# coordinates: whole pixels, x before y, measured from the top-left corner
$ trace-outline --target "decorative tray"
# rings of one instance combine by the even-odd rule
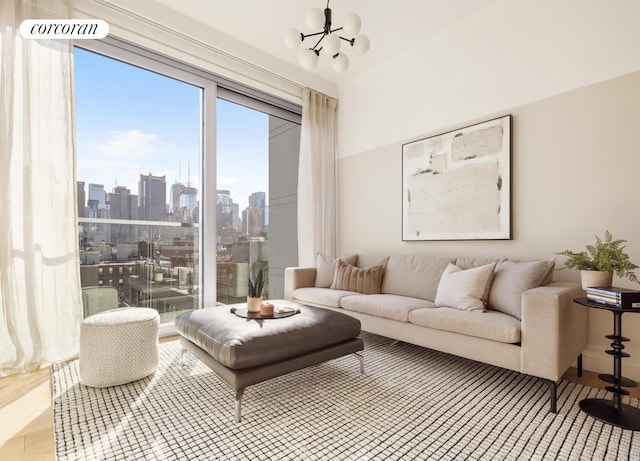
[[[287,307],[274,306],[274,314],[264,315],[259,312],[248,312],[247,308],[240,308],[232,307],[229,311],[239,317],[250,319],[276,319],[289,317],[294,315],[300,313],[300,309],[296,309]]]

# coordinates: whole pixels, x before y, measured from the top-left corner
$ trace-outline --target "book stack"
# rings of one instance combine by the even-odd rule
[[[640,308],[640,291],[617,287],[609,286],[603,286],[599,287],[587,287],[587,300],[616,307],[625,308]]]

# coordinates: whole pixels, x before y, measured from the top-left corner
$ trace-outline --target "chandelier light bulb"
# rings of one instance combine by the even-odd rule
[[[306,49],[300,50],[298,58],[301,65],[304,69],[309,70],[313,70],[317,65],[319,58],[317,54],[311,49]]]
[[[328,35],[324,38],[322,43],[323,49],[328,55],[333,56],[339,53],[341,46],[341,41],[342,41],[336,33],[333,33]]]
[[[347,70],[349,66],[349,60],[347,56],[345,54],[341,53],[342,54],[338,54],[334,59],[333,57],[332,66],[333,70],[337,72],[343,72]]]
[[[286,46],[290,49],[296,49],[301,45],[302,41],[302,36],[300,31],[294,28],[291,28],[286,32],[285,37],[285,42]]]
[[[343,22],[343,29],[346,34],[350,36],[355,36],[360,32],[361,26],[361,19],[357,14],[351,13],[346,15]]]
[[[318,31],[324,28],[325,22],[325,18],[324,14],[322,10],[318,8],[313,8],[307,13],[306,20],[308,27],[314,31]]]
[[[370,43],[369,38],[365,35],[360,35],[355,37],[352,45],[354,50],[357,54],[366,54],[370,47]]]

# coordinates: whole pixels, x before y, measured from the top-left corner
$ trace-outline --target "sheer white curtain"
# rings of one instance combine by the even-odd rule
[[[337,195],[336,172],[337,168],[336,143],[336,118],[337,100],[305,88],[303,92],[300,157],[299,162],[298,191],[298,263],[302,266],[315,266],[315,258],[317,251],[334,257],[337,249]]]
[[[75,173],[72,42],[68,41],[28,40],[20,37],[19,28],[21,20],[39,18],[70,18],[71,1],[58,0],[1,0],[0,5],[0,50],[1,54],[0,89],[0,304],[2,315],[0,322],[0,376],[33,369],[48,363],[74,355],[77,351],[81,306],[77,240],[77,211],[75,185]]]

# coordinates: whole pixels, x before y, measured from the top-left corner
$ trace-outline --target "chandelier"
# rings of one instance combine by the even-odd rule
[[[308,70],[314,69],[317,65],[321,51],[332,58],[331,67],[338,72],[344,72],[349,67],[349,58],[341,51],[342,41],[346,42],[359,54],[364,54],[369,50],[370,42],[368,37],[364,35],[357,35],[361,28],[361,20],[359,16],[352,13],[345,16],[343,26],[332,29],[332,11],[329,7],[329,0],[327,0],[327,5],[323,12],[320,8],[313,8],[307,13],[306,20],[307,26],[313,30],[322,29],[313,33],[305,34],[294,28],[288,30],[285,36],[285,43],[288,48],[293,49],[299,48],[306,38],[319,37],[313,47],[300,49],[298,58],[302,67]],[[341,32],[353,38],[344,37],[337,32]]]

